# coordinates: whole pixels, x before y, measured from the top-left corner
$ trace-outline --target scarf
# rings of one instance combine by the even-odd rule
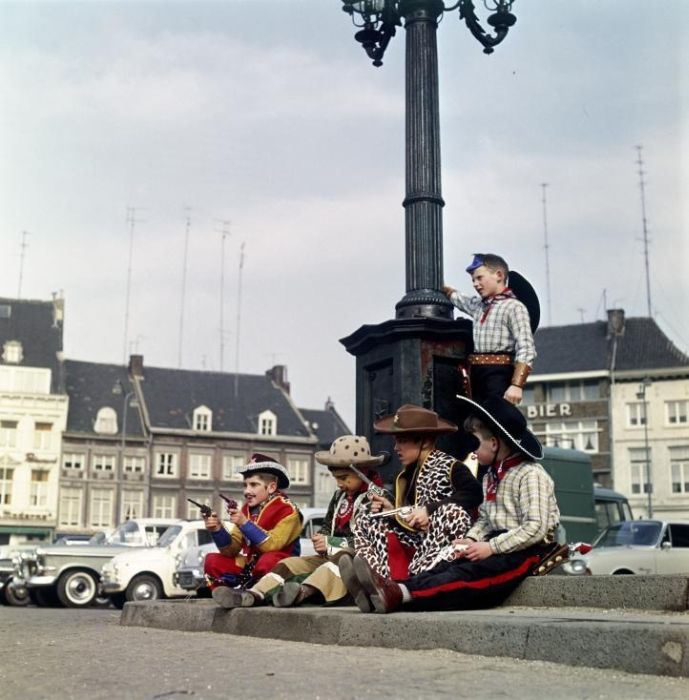
[[[495,302],[507,299],[516,299],[517,297],[510,288],[505,288],[503,292],[492,296],[486,299],[482,299],[482,305],[484,308],[479,324],[483,324],[486,320],[491,309]]]
[[[526,460],[525,456],[519,453],[508,456],[495,467],[495,463],[491,465],[487,473],[486,501],[495,501],[498,486],[505,476],[507,471],[511,468],[520,464]]]
[[[352,494],[346,493],[344,498],[340,502],[335,518],[335,531],[340,532],[346,529],[353,515],[354,509],[354,504],[356,500],[362,493],[366,493],[370,487],[366,483],[362,483],[361,487],[356,493]],[[368,477],[376,486],[383,487],[383,483],[381,477],[376,471],[370,470],[367,475]]]

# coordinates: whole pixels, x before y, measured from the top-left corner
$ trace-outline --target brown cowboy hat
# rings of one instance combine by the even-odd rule
[[[367,438],[363,436],[351,435],[346,435],[338,438],[333,442],[329,450],[316,452],[314,456],[318,462],[331,468],[348,468],[352,465],[360,469],[378,466],[384,463],[389,456],[387,452],[373,457]]]
[[[458,426],[451,422],[440,418],[436,412],[411,404],[405,404],[399,408],[395,414],[383,417],[374,423],[374,430],[383,434],[446,434],[458,431]]]

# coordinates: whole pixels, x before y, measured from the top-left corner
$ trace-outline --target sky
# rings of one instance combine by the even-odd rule
[[[328,396],[354,430],[355,361],[338,341],[362,326],[394,319],[394,306],[404,293],[404,30],[389,43],[383,67],[375,68],[353,36],[356,30],[338,0],[245,0],[37,2],[0,0],[0,296],[46,300],[55,292],[65,296],[64,354],[67,358],[121,364],[129,353],[143,353],[146,366],[220,370],[261,374],[274,364],[285,364],[297,406],[322,409]],[[689,4],[684,0],[649,3],[645,0],[517,0],[512,7],[518,23],[489,57],[453,12],[445,15],[438,29],[444,226],[444,277],[449,284],[471,291],[465,268],[475,251],[500,253],[535,285],[541,299],[543,326],[603,320],[606,308],[624,308],[628,316],[648,315],[637,145],[642,145],[652,314],[680,350],[689,353],[689,77]],[[125,341],[126,290],[131,291]],[[550,283],[546,277],[545,226]]]

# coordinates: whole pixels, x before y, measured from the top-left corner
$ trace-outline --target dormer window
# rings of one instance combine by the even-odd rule
[[[258,415],[258,433],[261,435],[272,436],[277,435],[277,417],[271,410],[267,410]]]
[[[117,415],[114,409],[110,407],[101,407],[98,412],[95,425],[95,432],[101,434],[108,434],[112,435],[117,434],[118,430],[117,421]]]
[[[200,406],[194,410],[193,419],[193,427],[194,431],[207,432],[211,431],[212,423],[212,411],[205,406]]]
[[[3,347],[3,351],[2,358],[5,363],[18,364],[23,360],[23,351],[21,342],[16,340],[6,341]]]

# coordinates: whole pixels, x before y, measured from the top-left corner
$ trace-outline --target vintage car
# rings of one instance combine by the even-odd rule
[[[25,558],[34,559],[35,545],[2,545],[0,549],[0,603],[12,606],[23,606],[28,604],[30,600],[23,575],[24,563]]]
[[[149,600],[189,595],[188,591],[178,586],[172,578],[186,551],[191,548],[210,543],[212,540],[202,520],[180,522],[168,528],[161,538],[156,548],[147,550],[133,550],[121,552],[102,567],[101,590],[117,608],[122,608],[127,601]]]
[[[598,574],[682,574],[689,575],[689,521],[673,520],[668,521],[647,519],[623,521],[608,527],[593,544],[593,548],[580,558],[587,564],[584,573]]]
[[[187,550],[181,559],[174,576],[175,584],[188,592],[196,591],[202,596],[206,594],[206,582],[204,574],[204,562],[206,555],[210,552],[218,551],[216,545],[211,542]],[[311,539],[312,535],[318,531],[322,524],[326,513],[326,509],[320,508],[301,508],[304,522],[300,538],[300,555],[315,555]]]
[[[135,548],[154,547],[162,535],[170,526],[180,522],[177,518],[141,518],[127,520],[115,529],[103,544],[95,545],[90,544],[75,546],[60,544],[37,547],[33,559],[25,561],[26,585],[32,600],[39,605],[61,604],[66,607],[79,608],[93,604],[98,597],[100,573],[102,566],[120,552]]]

